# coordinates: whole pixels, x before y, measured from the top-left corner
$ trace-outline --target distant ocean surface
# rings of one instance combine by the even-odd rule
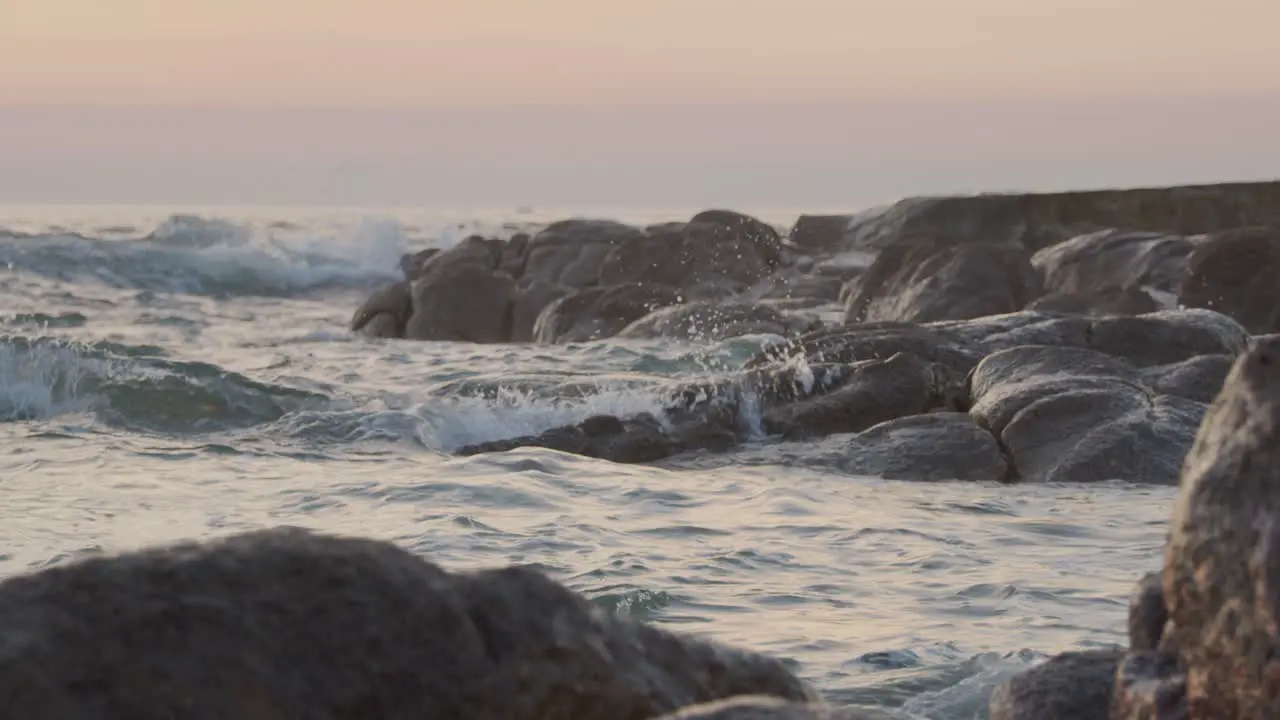
[[[400,276],[397,261],[403,252],[451,244],[474,232],[505,234],[576,214],[640,223],[686,218],[699,208],[452,211],[258,208],[0,207],[0,574],[13,575],[97,552],[286,523],[389,539],[453,569],[532,562],[607,608],[791,659],[832,701],[894,707],[928,720],[983,718],[992,686],[1045,656],[1067,650],[1125,645],[1126,600],[1137,577],[1158,567],[1173,488],[1110,484],[1067,486],[900,482],[841,474],[825,456],[801,442],[750,446],[725,455],[678,458],[655,467],[625,466],[537,449],[456,459],[449,451],[466,444],[534,433],[603,412],[628,413],[657,407],[660,383],[729,374],[770,337],[746,337],[715,344],[613,341],[550,347],[371,340],[348,333],[347,323],[370,289]],[[596,391],[574,401],[538,395],[524,379],[550,376],[589,382]],[[738,208],[786,228],[800,209]]]

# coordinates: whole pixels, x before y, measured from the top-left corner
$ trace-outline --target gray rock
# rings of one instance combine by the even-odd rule
[[[1187,306],[1212,309],[1236,319],[1253,334],[1280,333],[1280,288],[1275,281],[1280,275],[1280,223],[1272,226],[1239,229],[1215,234],[1196,247],[1190,256],[1187,271],[1179,292],[1179,301]]]
[[[687,298],[699,284],[720,287],[727,293],[743,289],[769,275],[781,264],[781,244],[777,231],[759,220],[735,212],[714,210],[701,212],[681,227],[666,225],[649,228],[643,236],[629,240],[612,250],[600,268],[599,283],[603,286],[634,283],[679,288]]]
[[[664,716],[655,720],[892,720],[897,716],[884,711],[872,709],[837,708],[815,703],[800,703],[762,696],[743,696],[692,706]]]
[[[1126,361],[1084,348],[1023,345],[991,354],[974,369],[970,379],[970,412],[998,438],[1018,480],[1041,482],[1083,482],[1118,479],[1147,483],[1176,484],[1185,455],[1205,409],[1203,404],[1182,398],[1155,395]]]
[[[98,717],[165,718],[177,717],[242,718],[309,717],[584,719],[648,718],[698,703],[753,693],[802,702],[814,701],[817,695],[776,660],[673,634],[596,609],[579,596],[533,570],[519,567],[453,574],[386,542],[320,535],[296,528],[275,528],[201,544],[184,544],[80,561],[0,582],[0,614],[6,626],[0,646],[0,696],[7,715],[35,720]]]
[[[373,293],[360,307],[355,313],[350,323],[350,330],[372,337],[398,338],[403,336],[404,328],[412,311],[412,302],[407,281],[400,281],[387,286]]]
[[[998,481],[1007,479],[1009,467],[995,438],[977,424],[971,415],[961,412],[935,412],[927,414],[912,415],[877,424],[851,438],[847,459],[841,463],[841,468],[852,474],[875,476],[890,479],[925,481],[957,480],[974,481]]]
[[[668,286],[633,283],[629,284],[589,288],[558,298],[545,306],[539,315],[533,329],[534,340],[540,344],[558,344],[598,340],[614,336],[632,323],[661,308],[679,303],[683,299],[678,291]]]
[[[601,265],[611,250],[643,235],[640,229],[610,220],[580,219],[568,219],[550,224],[531,238],[528,243],[521,277],[576,288],[592,287],[597,284]]]
[[[1131,596],[1128,623],[1129,642],[1131,651],[1142,651],[1155,650],[1160,646],[1162,637],[1168,618],[1163,591],[1163,579],[1161,573],[1148,573],[1136,586]]]
[[[1180,492],[1171,520],[1164,573],[1165,598],[1172,621],[1168,633],[1186,671],[1190,716],[1221,718],[1280,716],[1280,660],[1280,600],[1280,444],[1280,338],[1270,337],[1259,340],[1238,358],[1221,391],[1209,409],[1185,463]]]
[[[1139,291],[1144,287],[1177,294],[1194,242],[1186,237],[1155,232],[1110,229],[1078,236],[1036,252],[1030,261],[1045,277],[1045,287],[1049,292],[1086,296],[1095,295],[1103,291]]]
[[[1115,649],[1064,653],[1016,676],[996,689],[989,700],[990,720],[1108,720],[1112,703],[1114,679],[1124,652]]]
[[[407,339],[483,343],[506,342],[509,336],[510,310],[515,290],[515,280],[510,274],[498,269],[505,243],[499,240],[473,236],[429,259],[411,288],[413,311],[404,329]]]
[[[717,341],[750,334],[772,334],[784,336],[811,329],[814,321],[784,314],[766,305],[730,303],[717,303],[704,301],[667,307],[657,310],[625,327],[617,336],[623,338],[672,338],[684,340]]]
[[[1197,356],[1178,362],[1166,365],[1160,365],[1142,369],[1140,375],[1157,393],[1173,395],[1209,404],[1220,391],[1234,361],[1234,355],[1218,354],[1207,354]]]
[[[1148,292],[1137,289],[1104,289],[1096,291],[1075,294],[1057,293],[1046,295],[1028,304],[1025,309],[1029,311],[1090,316],[1137,315],[1155,312],[1162,308]]]
[[[546,307],[557,300],[575,292],[572,288],[539,278],[523,278],[516,288],[511,313],[510,341],[522,343],[531,342],[535,339],[535,329],[538,318]]]
[[[808,250],[831,251],[838,250],[845,240],[845,233],[853,217],[852,215],[800,215],[795,222],[787,238],[791,245]]]
[[[897,353],[883,360],[870,360],[854,363],[838,385],[830,388],[817,388],[807,397],[765,409],[763,413],[763,427],[768,433],[795,440],[839,433],[860,432],[880,423],[906,416],[955,407],[962,393],[961,377],[947,367],[907,353]]]
[[[1189,716],[1186,698],[1186,676],[1179,670],[1177,658],[1147,650],[1132,652],[1126,655],[1116,674],[1114,686],[1114,696],[1110,720],[1188,720]],[[1203,716],[1208,717],[1228,717],[1224,716]]]
[[[860,281],[855,292],[847,299],[845,324],[875,321],[922,322],[968,319],[1017,311],[1042,294],[1040,276],[1030,264],[1030,254],[1018,247],[988,243],[953,245],[942,239],[929,237],[900,242],[882,251]]]

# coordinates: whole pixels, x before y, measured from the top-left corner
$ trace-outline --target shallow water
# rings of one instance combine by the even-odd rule
[[[712,345],[613,341],[557,347],[480,346],[361,339],[346,332],[345,325],[367,289],[396,276],[399,253],[431,244],[448,245],[474,229],[496,231],[569,214],[205,208],[197,219],[166,220],[178,210],[163,208],[0,208],[0,540],[0,573],[9,575],[66,561],[81,554],[278,524],[292,524],[391,539],[451,568],[534,562],[607,607],[790,658],[835,701],[895,707],[929,720],[982,718],[992,685],[1050,653],[1123,643],[1127,596],[1138,576],[1157,566],[1173,489],[1112,483],[1069,487],[894,482],[839,473],[839,443],[759,443],[729,455],[684,457],[653,467],[623,466],[538,449],[457,459],[447,452],[464,444],[535,432],[601,412],[631,412],[657,407],[673,379],[724,377],[770,337],[744,338]],[[689,215],[676,211],[589,213],[642,222]],[[785,224],[795,212],[760,213]]]

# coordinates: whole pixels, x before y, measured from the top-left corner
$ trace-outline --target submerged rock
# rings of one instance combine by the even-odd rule
[[[1002,481],[1008,478],[1010,468],[995,437],[979,425],[970,414],[962,412],[933,412],[928,414],[912,415],[881,423],[853,436],[848,447],[848,455],[840,466],[848,473],[894,479],[924,481],[956,480],[973,481]]]
[[[1108,720],[1113,699],[1114,678],[1124,653],[1118,649],[1064,653],[1016,676],[996,689],[989,700],[990,720]]]
[[[605,612],[534,570],[519,567],[453,574],[386,542],[321,535],[297,528],[275,528],[201,544],[184,544],[85,560],[0,582],[0,612],[5,628],[0,653],[0,695],[7,715],[25,718],[132,717],[313,717],[579,719],[649,718],[690,705],[751,693],[800,702],[815,701],[815,693],[776,660],[667,632]]]
[[[1280,713],[1280,586],[1280,337],[1260,338],[1237,360],[1221,392],[1210,407],[1185,464],[1165,554],[1164,593],[1171,622],[1164,647],[1176,648],[1184,671],[1191,718],[1273,717]]]

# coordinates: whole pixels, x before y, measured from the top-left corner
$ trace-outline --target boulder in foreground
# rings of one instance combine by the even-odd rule
[[[298,528],[276,528],[200,544],[184,544],[85,560],[0,582],[0,703],[7,716],[32,720],[105,717],[116,718],[464,718],[517,720],[649,718],[693,704],[751,693],[804,702],[815,700],[813,693],[777,660],[680,636],[604,612],[538,572],[518,567],[454,574],[386,542],[315,534]]]

